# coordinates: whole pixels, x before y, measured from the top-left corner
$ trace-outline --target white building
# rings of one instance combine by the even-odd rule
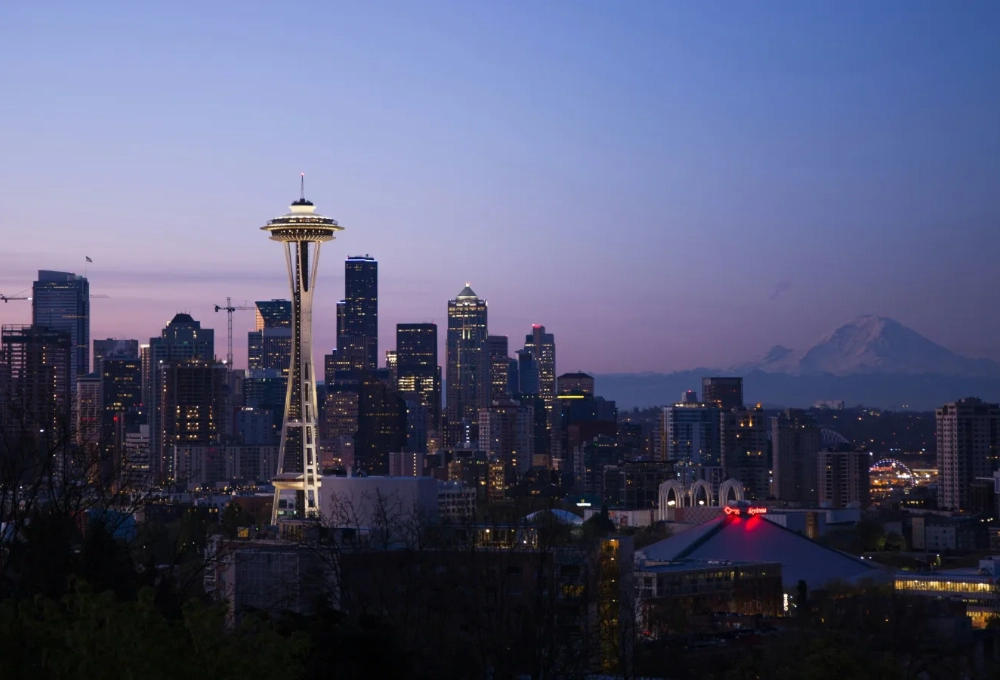
[[[437,521],[439,514],[437,479],[430,477],[385,477],[373,476],[357,477],[323,476],[320,487],[320,511],[323,522],[330,527],[354,529],[364,533],[386,529],[410,527],[417,522]]]

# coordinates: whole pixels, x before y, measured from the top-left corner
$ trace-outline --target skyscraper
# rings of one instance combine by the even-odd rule
[[[354,440],[354,463],[356,468],[377,475],[387,475],[389,471],[389,454],[403,450],[407,442],[407,411],[405,402],[399,397],[397,392],[380,380],[372,373],[366,371],[360,385],[358,397],[358,427]]]
[[[971,488],[977,477],[990,477],[997,468],[1000,455],[1000,405],[988,403],[976,398],[968,398],[944,405],[936,410],[937,440],[937,456],[939,473],[938,508],[959,511],[971,509]]]
[[[299,516],[318,517],[320,473],[316,374],[312,350],[312,308],[321,243],[335,239],[335,232],[344,230],[335,220],[319,215],[311,202],[305,199],[303,193],[286,214],[271,220],[261,229],[268,232],[271,239],[283,244],[291,288],[292,324],[290,363],[285,411],[279,450],[277,474],[274,479],[275,493],[272,509],[272,523],[277,523],[283,490],[294,491],[296,495],[295,509]]]
[[[1,443],[6,444],[9,450],[31,451],[36,453],[7,462],[17,468],[13,472],[15,476],[32,477],[45,471],[55,450],[68,446],[73,431],[71,390],[69,380],[74,349],[69,331],[40,326],[4,325],[0,331],[0,411]]]
[[[77,381],[76,398],[73,405],[75,416],[75,443],[84,450],[91,452],[96,450],[101,438],[101,424],[102,420],[101,405],[101,379],[97,374],[81,375]]]
[[[518,374],[518,395],[539,395],[539,375],[537,362],[531,351],[526,349],[517,350]]]
[[[714,404],[725,411],[743,408],[743,379],[739,377],[704,377],[702,381],[702,401],[709,404]]]
[[[720,414],[719,408],[714,404],[683,401],[662,409],[662,430],[664,436],[661,441],[663,448],[661,459],[687,466],[712,467],[721,465]]]
[[[342,309],[338,304],[338,352],[347,354],[351,369],[374,369],[378,367],[378,262],[373,258],[367,255],[349,257],[345,262],[345,296]]]
[[[175,447],[203,444],[218,444],[226,431],[227,421],[226,364],[208,361],[182,360],[161,364],[162,400],[159,428],[161,460],[161,479],[175,479]]]
[[[533,455],[533,412],[531,408],[512,401],[502,401],[480,410],[478,416],[479,448],[487,453],[490,459],[497,459],[503,462],[504,470],[505,486],[511,487],[531,468]]]
[[[150,430],[151,468],[155,478],[169,471],[173,460],[165,458],[161,449],[162,407],[163,384],[162,366],[168,363],[182,361],[193,361],[210,362],[214,360],[214,329],[201,329],[200,322],[196,321],[187,313],[177,313],[163,329],[160,337],[151,338],[148,347],[148,365],[143,361],[143,394],[149,397],[145,405]]]
[[[548,406],[551,406],[556,394],[556,353],[553,333],[545,333],[545,327],[537,324],[532,326],[532,333],[526,336],[524,349],[531,352],[535,359],[538,370],[539,393]]]
[[[508,386],[508,371],[509,367],[508,340],[507,336],[499,336],[489,335],[487,339],[487,352],[489,356],[489,397],[490,403],[499,402],[509,399]]]
[[[489,357],[486,349],[488,305],[466,284],[457,297],[448,302],[447,368],[447,388],[446,401],[448,428],[446,435],[446,444],[453,447],[464,440],[464,428],[477,422],[478,409],[487,406],[489,401]]]
[[[536,324],[532,328],[532,333],[526,336],[524,350],[531,353],[534,358],[538,379],[538,393],[545,405],[546,415],[547,443],[552,439],[556,416],[556,354],[553,334],[546,333],[544,326]],[[535,454],[563,455],[552,450],[552,445],[537,448]]]
[[[38,271],[38,280],[33,283],[32,306],[32,324],[69,332],[72,346],[69,382],[71,392],[75,393],[77,378],[88,373],[90,352],[89,282],[86,278],[72,273],[42,270]]]
[[[385,355],[385,368],[389,371],[391,386],[395,389],[398,378],[397,354],[396,350],[386,350]]]
[[[557,394],[574,393],[580,393],[586,395],[594,396],[595,392],[595,381],[593,377],[585,373],[579,372],[568,373],[558,376],[557,381]]]
[[[817,486],[818,456],[821,445],[821,434],[814,418],[805,411],[798,409],[787,409],[784,413],[771,419],[773,458],[773,495],[779,500],[799,503],[808,506],[817,502]]]
[[[268,375],[272,374],[287,378],[291,355],[292,309],[290,300],[275,299],[267,301],[256,301],[255,329],[248,333],[248,367],[252,375]]]
[[[747,497],[761,500],[767,498],[770,494],[768,455],[770,444],[768,440],[768,423],[761,408],[724,410],[721,413],[721,462],[725,477],[738,480],[742,483]]]
[[[97,374],[101,374],[101,361],[105,359],[130,359],[139,357],[139,345],[138,340],[120,339],[109,339],[102,340],[93,340],[93,373]]]
[[[396,324],[396,383],[400,397],[407,401],[426,407],[428,419],[427,430],[436,432],[440,425],[441,395],[440,375],[438,361],[437,325],[432,323],[416,323],[412,324]]]
[[[869,470],[872,460],[867,451],[837,451],[829,450],[818,453],[818,500],[821,507],[840,509],[856,503],[860,508],[868,508],[870,501],[870,477]]]

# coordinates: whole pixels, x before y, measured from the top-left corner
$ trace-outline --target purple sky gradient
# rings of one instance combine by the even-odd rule
[[[468,281],[490,304],[491,332],[512,336],[512,351],[535,322],[556,334],[559,370],[643,371],[738,363],[777,343],[800,348],[861,313],[888,315],[958,352],[1000,359],[1000,40],[1000,4],[991,0],[808,3],[594,2],[172,2],[14,2],[0,13],[0,294],[29,289],[38,268],[82,271],[87,254],[92,291],[111,296],[93,301],[92,336],[150,338],[181,309],[217,331],[217,353],[225,355],[225,315],[212,312],[214,304],[288,296],[281,249],[257,229],[297,197],[298,172],[307,172],[307,196],[348,229],[323,250],[315,323],[316,351],[334,346],[334,303],[343,295],[343,258],[368,252],[380,261],[380,352],[394,344],[394,323],[432,320],[444,327],[447,301]],[[244,366],[251,312],[236,316],[236,365]],[[0,304],[0,323],[28,322],[29,303]]]

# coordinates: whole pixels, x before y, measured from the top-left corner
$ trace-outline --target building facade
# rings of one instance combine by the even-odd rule
[[[561,374],[557,379],[557,394],[574,393],[578,393],[590,396],[595,396],[595,381],[593,377],[585,373],[579,372]]]
[[[337,349],[346,351],[351,358],[351,369],[378,369],[378,262],[368,255],[348,257],[345,262],[345,295]]]
[[[661,452],[660,459],[684,466],[719,466],[721,461],[720,422],[720,409],[715,405],[693,401],[686,401],[662,408],[662,425]]]
[[[508,391],[508,381],[509,359],[508,340],[507,336],[499,336],[489,335],[486,342],[489,359],[489,403],[500,402],[510,398]]]
[[[939,474],[938,506],[942,509],[958,511],[970,509],[971,503],[970,490],[977,477],[990,477],[997,468],[1000,455],[1000,405],[987,403],[974,397],[943,405],[936,412],[937,436],[937,451]]]
[[[287,379],[291,356],[292,316],[292,309],[290,300],[275,299],[267,301],[256,301],[255,306],[255,328],[248,333],[248,368],[252,375],[278,375]]]
[[[855,504],[863,509],[870,505],[869,480],[869,470],[872,460],[870,455],[863,451],[834,451],[829,450],[818,453],[818,500],[821,507],[840,509]]]
[[[93,340],[93,373],[97,374],[101,374],[101,361],[105,359],[136,359],[140,357],[138,340],[120,339],[109,339],[100,340]]]
[[[396,387],[401,398],[426,407],[428,419],[427,428],[428,433],[436,432],[440,429],[441,406],[441,391],[440,368],[438,361],[438,342],[437,325],[433,323],[396,324]]]
[[[770,447],[768,436],[768,422],[762,408],[725,410],[720,413],[721,462],[725,477],[738,480],[742,483],[747,497],[753,499],[766,499],[770,494],[770,472],[768,464],[768,454]]]
[[[69,382],[71,392],[75,392],[77,377],[88,374],[90,351],[90,296],[89,283],[86,278],[72,273],[40,270],[32,289],[32,324],[69,332],[72,349]]]
[[[744,405],[743,390],[743,379],[739,377],[704,377],[702,381],[702,401],[709,404],[714,404],[722,410],[742,409]]]
[[[182,446],[219,444],[227,431],[227,367],[221,363],[198,361],[176,361],[160,365],[162,392],[158,433],[160,438],[159,455],[160,480],[175,480],[174,453],[176,447]]]
[[[814,418],[805,411],[798,409],[787,409],[784,413],[771,419],[773,458],[773,495],[779,500],[811,506],[817,502],[817,486],[818,456],[821,446],[821,432]]]
[[[467,284],[456,298],[448,302],[447,369],[446,409],[448,424],[445,441],[447,446],[452,446],[465,439],[466,426],[476,421],[479,409],[489,405],[489,356],[486,350],[488,305],[486,301],[479,298]]]
[[[490,458],[502,461],[504,465],[506,485],[510,486],[516,483],[531,466],[533,458],[533,435],[534,413],[530,408],[513,401],[494,404],[479,411],[479,449],[486,451]]]

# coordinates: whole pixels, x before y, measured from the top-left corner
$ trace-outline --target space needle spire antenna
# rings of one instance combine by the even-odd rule
[[[312,350],[312,311],[321,244],[334,239],[336,232],[344,230],[335,220],[318,214],[313,203],[304,198],[304,172],[300,178],[300,198],[292,203],[288,213],[270,220],[261,229],[269,233],[269,238],[283,244],[290,286],[292,309],[291,346],[284,417],[281,433],[276,476],[272,480],[275,490],[272,512],[272,524],[277,524],[280,518],[319,518],[320,465],[317,420],[318,403],[316,389],[316,373]],[[289,499],[293,492],[295,496],[294,505],[286,503],[282,512],[279,501]]]

